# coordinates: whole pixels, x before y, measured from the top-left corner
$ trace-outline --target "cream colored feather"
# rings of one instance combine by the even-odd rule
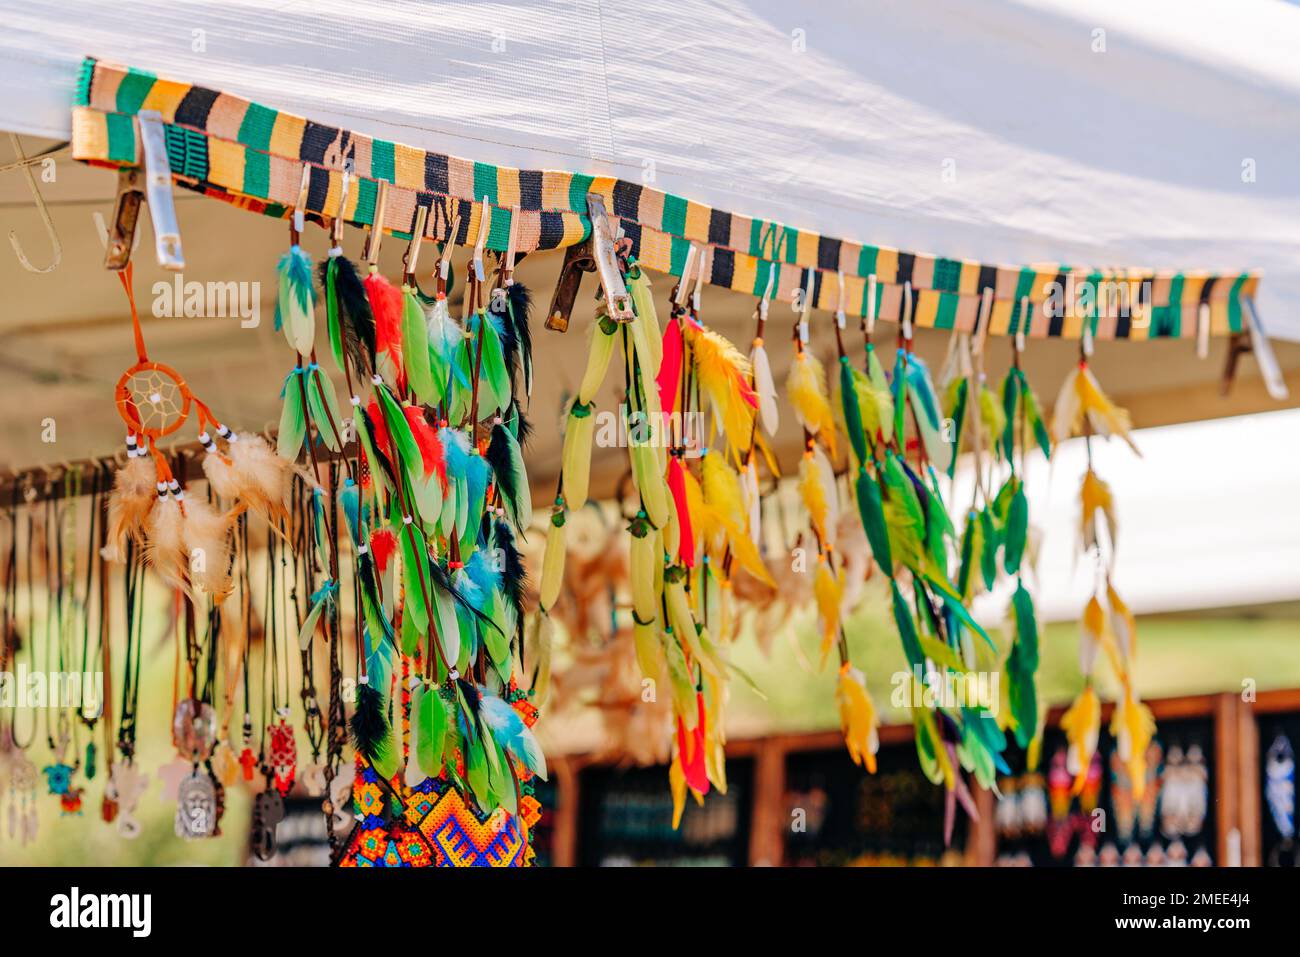
[[[115,475],[114,487],[109,497],[108,514],[107,541],[102,553],[106,560],[119,563],[125,561],[125,548],[128,538],[141,541],[146,521],[157,499],[156,485],[157,473],[153,460],[145,455],[129,460]]]
[[[1106,437],[1116,435],[1123,439],[1137,455],[1141,455],[1130,433],[1131,423],[1127,411],[1117,406],[1106,396],[1092,372],[1085,363],[1079,363],[1068,375],[1059,393],[1053,415],[1052,430],[1054,441],[1059,443],[1072,436],[1082,434],[1085,418],[1094,433]]]
[[[796,351],[786,382],[787,397],[803,427],[825,445],[833,458],[836,450],[834,419],[829,401],[824,370],[819,360],[806,350]]]
[[[190,582],[219,604],[227,598],[234,586],[229,571],[230,559],[229,524],[226,516],[219,513],[205,500],[187,497],[183,504],[182,541],[188,560]]]
[[[183,517],[180,503],[174,498],[169,496],[158,501],[150,512],[145,524],[146,534],[144,556],[146,561],[170,589],[180,589],[193,596],[187,576],[188,561],[184,545]]]
[[[755,338],[750,355],[754,384],[754,389],[758,399],[760,421],[763,429],[771,436],[775,436],[779,423],[779,409],[776,390],[770,366],[770,362],[761,338]]]
[[[203,469],[214,490],[220,497],[260,515],[274,526],[280,526],[288,516],[288,504],[293,466],[277,454],[260,435],[241,431],[229,444],[226,455],[209,454],[204,457]]]

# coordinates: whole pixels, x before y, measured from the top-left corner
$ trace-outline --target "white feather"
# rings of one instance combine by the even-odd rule
[[[775,436],[779,422],[779,409],[776,390],[767,354],[761,340],[756,340],[750,355],[754,379],[754,387],[758,398],[760,419],[763,429],[770,436]]]

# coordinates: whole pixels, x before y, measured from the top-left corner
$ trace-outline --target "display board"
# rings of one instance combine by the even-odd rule
[[[1114,738],[1105,727],[1079,794],[1071,793],[1075,777],[1071,772],[1065,735],[1053,726],[1045,731],[1040,766],[1027,771],[1024,752],[1011,754],[1013,775],[1000,780],[996,819],[998,844],[997,865],[1008,866],[1210,866],[1216,861],[1214,721],[1208,717],[1161,721],[1148,753],[1146,784],[1139,795],[1118,755]]]
[[[1300,743],[1300,711],[1261,713],[1256,717],[1259,746],[1258,780],[1261,798],[1261,865],[1273,867],[1292,867],[1300,865],[1300,857],[1295,840],[1295,788],[1296,774],[1295,749]]]
[[[747,863],[751,828],[753,765],[751,758],[728,761],[728,793],[709,793],[702,807],[688,799],[680,828],[672,829],[672,796],[664,785],[668,770],[663,767],[624,769],[597,766],[587,768],[579,775],[580,789],[578,863],[584,866],[743,866]]]
[[[853,763],[843,748],[791,753],[786,756],[784,865],[791,866],[868,866],[962,864],[967,835],[966,815],[958,814],[951,848],[943,848],[944,791],[924,778],[917,763],[914,745],[909,742],[881,746],[876,774],[870,776]]]

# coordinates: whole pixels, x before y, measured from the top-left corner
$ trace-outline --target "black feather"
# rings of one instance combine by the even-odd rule
[[[519,477],[514,470],[514,461],[509,448],[510,437],[503,423],[498,423],[493,427],[491,439],[487,449],[485,457],[495,476],[496,484],[509,513],[517,522],[519,494],[528,494],[528,490],[519,488]]]
[[[517,547],[513,530],[507,522],[499,520],[495,522],[496,545],[501,551],[502,560],[501,577],[502,593],[516,613],[516,634],[522,633],[524,618],[524,600],[527,583],[527,571]]]
[[[462,594],[455,588],[446,569],[436,561],[431,559],[429,563],[431,577],[434,583],[450,594],[455,602],[474,616],[480,625],[490,627],[500,633],[500,629],[494,621],[466,600]]]
[[[351,739],[355,750],[373,763],[384,761],[388,754],[390,732],[388,720],[384,712],[383,694],[369,683],[358,685],[355,711],[350,720]]]
[[[359,377],[369,380],[373,373],[375,362],[375,323],[363,283],[353,263],[345,257],[339,255],[335,284],[340,317],[340,325],[345,349]]]
[[[376,434],[373,420],[364,406],[358,406],[357,410],[361,416],[370,439],[370,446],[375,456],[389,483],[390,487],[397,488],[397,476],[394,468],[378,445],[374,440]]]
[[[532,353],[533,349],[530,320],[530,313],[532,302],[531,292],[522,283],[516,282],[507,287],[507,295],[509,303],[509,316],[521,366],[523,370],[526,394],[531,394],[533,375]]]

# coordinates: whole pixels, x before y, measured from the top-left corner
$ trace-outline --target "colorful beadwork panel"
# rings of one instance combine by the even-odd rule
[[[486,247],[506,251],[513,229],[517,251],[556,249],[581,243],[590,235],[587,194],[599,195],[632,244],[637,259],[650,269],[679,276],[692,264],[711,285],[860,317],[868,314],[869,277],[876,277],[876,317],[898,322],[909,307],[913,326],[974,331],[981,322],[983,291],[992,290],[990,334],[1078,338],[1088,326],[1098,339],[1193,338],[1207,311],[1211,335],[1230,335],[1244,330],[1243,303],[1254,296],[1259,278],[1253,274],[1171,273],[1139,269],[1101,270],[1058,264],[1010,267],[863,244],[711,207],[634,182],[562,171],[513,169],[427,151],[318,123],[226,93],[87,58],[82,67],[73,119],[73,157],[92,164],[119,166],[139,163],[134,117],[141,110],[158,111],[165,122],[172,173],[180,184],[263,214],[283,217],[298,200],[304,166],[311,171],[306,206],[308,218],[342,218],[357,226],[373,225],[378,181],[390,184],[381,227],[397,237],[410,238],[420,205],[428,209],[425,237],[443,242],[456,224],[456,244],[477,242],[485,204],[491,207]],[[340,210],[344,169],[356,178]]]

